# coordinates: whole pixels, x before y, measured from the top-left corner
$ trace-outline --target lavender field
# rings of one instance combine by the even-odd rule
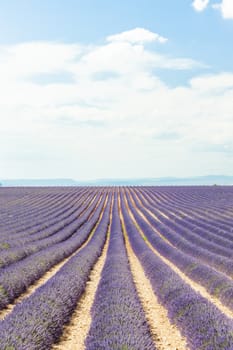
[[[233,350],[233,187],[218,186],[202,187],[44,187],[0,188],[0,350],[62,349],[115,350],[183,350]]]

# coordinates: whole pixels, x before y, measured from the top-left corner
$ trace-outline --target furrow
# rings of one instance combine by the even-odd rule
[[[156,229],[149,221],[145,216],[138,208],[136,205],[134,200],[130,192],[128,190],[129,197],[130,195],[130,199],[132,203],[132,204],[139,214],[143,219],[157,234],[168,244],[174,248],[177,249],[170,241],[159,232],[160,231]],[[157,217],[152,213],[151,216],[152,216],[157,220],[159,221]],[[141,203],[140,199],[139,202]]]
[[[95,295],[101,276],[101,275],[106,258],[109,241],[109,230],[107,236],[107,237],[102,253],[90,274],[89,281],[87,282],[85,291],[78,304],[74,312],[68,325],[65,326],[61,337],[58,344],[54,344],[52,350],[85,350],[85,340],[89,330],[91,323],[91,308],[94,301]]]
[[[20,303],[31,295],[40,287],[44,284],[58,272],[67,262],[87,245],[90,241],[93,236],[98,225],[102,218],[107,204],[108,198],[106,197],[104,205],[102,211],[98,220],[87,239],[79,248],[68,257],[63,260],[59,263],[55,265],[40,278],[33,284],[28,288],[26,292],[21,294],[18,298],[16,298],[12,304],[8,304],[6,308],[6,309],[0,311],[0,320],[2,320],[8,315],[12,312],[15,306]]]
[[[171,324],[167,316],[167,311],[159,302],[155,294],[154,293],[150,282],[146,276],[144,271],[137,257],[134,253],[128,239],[126,231],[124,226],[122,214],[120,214],[121,218],[124,235],[125,239],[125,243],[131,270],[134,281],[137,291],[139,297],[146,316],[147,321],[157,350],[186,350],[188,349],[185,338],[181,334],[177,327],[175,325]]]
[[[204,287],[201,286],[197,283],[192,280],[184,274],[181,270],[162,255],[155,249],[147,239],[145,239],[146,243],[155,254],[165,263],[176,273],[188,284],[197,292],[201,294],[205,299],[207,299],[213,304],[223,313],[229,318],[233,318],[233,312],[230,310],[224,305],[219,300],[219,299],[209,294]],[[126,200],[128,211],[130,216],[137,228],[142,237],[145,238],[145,236],[142,230],[138,226],[134,216],[130,210],[127,201]]]
[[[0,349],[11,349],[16,348],[19,350],[47,350],[58,340],[62,333],[64,325],[68,323],[73,312],[77,304],[83,293],[91,271],[102,251],[106,238],[107,230],[109,225],[110,205],[110,201],[108,201],[106,208],[101,221],[97,227],[94,234],[89,242],[89,244],[64,265],[50,280],[39,288],[28,298],[16,306],[12,313],[7,316],[0,324]]]

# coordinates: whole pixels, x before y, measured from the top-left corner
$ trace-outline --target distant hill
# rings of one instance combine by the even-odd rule
[[[91,181],[81,182],[76,182],[80,185],[107,186],[128,186],[132,185],[137,186],[167,186],[174,185],[172,186],[199,185],[233,185],[233,176],[215,175],[205,176],[185,178],[168,177],[156,178],[146,178],[124,179],[100,179]]]
[[[233,176],[215,175],[205,176],[185,178],[168,177],[156,178],[151,178],[113,179],[102,179],[82,181],[78,181],[71,179],[27,179],[1,180],[2,186],[63,186],[131,186],[171,186],[182,186],[205,185],[233,185]]]

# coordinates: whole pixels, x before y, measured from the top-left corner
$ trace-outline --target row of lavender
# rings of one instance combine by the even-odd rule
[[[139,233],[135,225],[129,215],[125,202],[123,194],[121,194],[121,203],[125,226],[133,249],[140,261],[150,281],[154,291],[161,303],[165,306],[168,311],[168,315],[171,321],[176,324],[186,338],[188,345],[191,350],[203,349],[207,350],[229,350],[233,348],[233,322],[220,312],[214,305],[197,293],[187,284],[165,263],[150,249],[143,238]]]
[[[164,209],[166,206],[170,206],[170,209],[174,209],[178,211],[181,217],[184,218],[183,214],[190,212],[195,219],[200,218],[211,219],[216,216],[225,216],[223,223],[226,224],[225,219],[227,219],[225,212],[231,203],[230,199],[226,191],[224,193],[225,201],[228,200],[228,205],[223,205],[223,199],[216,196],[216,188],[196,188],[189,187],[185,188],[173,188],[159,189],[149,188],[143,189],[142,193],[155,202],[156,202],[157,206],[163,206]],[[208,193],[208,198],[203,198],[203,193]],[[227,188],[227,191],[231,192],[231,188]],[[195,195],[191,194],[195,193]]]
[[[163,209],[174,210],[174,209],[179,213],[182,209],[182,214],[191,214],[191,216],[182,218],[186,220],[194,220],[195,223],[197,219],[199,224],[209,227],[214,228],[213,221],[218,223],[218,224],[224,231],[224,227],[227,230],[232,227],[232,187],[224,187],[221,191],[217,188],[212,188],[180,188],[178,194],[176,194],[176,189],[166,189],[166,196],[163,196],[163,200],[159,203],[163,205]],[[147,189],[142,192],[148,194],[153,201],[158,199],[158,194],[160,191],[152,189],[152,190]],[[187,194],[190,196],[186,199],[182,200]],[[197,192],[195,196],[191,196],[194,191]]]
[[[41,201],[36,198],[32,198],[25,203],[21,201],[16,203],[13,207],[11,205],[7,210],[6,214],[7,216],[7,220],[2,217],[1,220],[1,224],[3,227],[3,232],[10,234],[14,234],[22,232],[26,230],[30,234],[35,232],[35,228],[38,230],[43,228],[47,224],[47,220],[51,220],[52,216],[58,217],[64,212],[69,209],[80,199],[88,192],[86,191],[82,190],[76,190],[71,193],[63,193],[55,195],[48,199],[49,196],[45,196]]]
[[[167,241],[155,230],[144,219],[141,215],[142,212],[147,220],[152,223],[154,219],[141,207],[137,210],[133,205],[129,196],[126,196],[129,208],[132,213],[137,224],[143,232],[146,238],[159,253],[167,259],[169,260],[191,279],[204,287],[210,294],[219,298],[223,304],[224,304],[233,311],[233,282],[231,278],[207,265],[202,263],[198,257],[196,258],[192,256],[195,254],[188,254],[181,249],[178,249]],[[172,237],[177,244],[183,241],[179,234],[173,233]],[[198,245],[192,248],[198,250]],[[166,237],[170,237],[167,230]]]
[[[28,229],[10,236],[13,239],[17,240],[18,238],[23,239],[31,238],[31,240],[38,238],[39,239],[43,237],[43,231],[44,233],[44,237],[46,236],[45,234],[46,230],[50,230],[47,236],[56,231],[63,225],[64,226],[71,221],[70,216],[73,218],[77,215],[81,214],[91,203],[94,199],[96,195],[94,194],[86,194],[78,198],[72,198],[69,204],[70,208],[69,209],[68,204],[64,204],[64,213],[57,216],[55,214],[44,220],[43,225],[44,226],[35,224],[35,226],[30,229]]]
[[[213,221],[217,221],[220,227],[227,229],[231,227],[232,221],[232,210],[230,216],[228,211],[232,209],[232,202],[230,199],[229,194],[232,194],[232,189],[233,188],[229,187],[224,190],[224,198],[218,198],[215,194],[214,188],[209,188],[208,190],[212,196],[212,201],[209,197],[209,200],[205,199],[204,198],[202,203],[197,197],[190,199],[190,201],[180,202],[178,195],[173,199],[170,198],[170,195],[167,195],[167,200],[163,204],[165,209],[167,208],[168,210],[175,209],[177,211],[181,210],[183,215],[186,215],[181,217],[187,221],[198,220],[199,225],[200,223],[204,227],[209,228],[214,228]],[[147,191],[147,193],[153,201],[156,197],[155,191]],[[182,195],[180,192],[180,196]]]
[[[105,241],[110,218],[110,213],[111,197],[110,195],[103,215],[92,237],[85,247],[70,259],[60,270],[34,293],[19,304],[17,304],[12,312],[4,320],[0,322],[0,348],[2,349],[33,350],[31,349],[45,350],[49,349],[54,342],[58,339],[62,332],[64,324],[68,322],[76,305],[84,290],[90,271],[101,252]]]
[[[80,191],[76,192],[76,191],[72,194],[63,194],[63,198],[52,199],[52,201],[41,202],[39,206],[38,204],[33,208],[33,202],[30,206],[30,210],[26,208],[23,213],[24,217],[24,222],[23,231],[27,230],[28,234],[32,234],[41,230],[47,227],[54,222],[61,220],[69,216],[69,211],[79,202],[84,201],[88,196],[88,192]],[[19,224],[19,226],[12,229],[12,233],[16,234],[20,234],[22,232],[22,228]],[[34,225],[32,225],[32,219],[34,218]],[[19,223],[21,223],[21,217],[19,217]],[[15,225],[18,225],[18,222],[16,221]],[[35,219],[36,214],[36,221]]]
[[[2,309],[14,301],[14,299],[23,293],[27,288],[41,277],[46,272],[52,267],[63,260],[68,257],[81,247],[83,243],[87,240],[95,226],[96,226],[98,222],[107,196],[103,196],[99,205],[94,212],[93,216],[88,221],[86,216],[81,218],[83,225],[79,228],[69,237],[63,241],[48,247],[23,259],[0,270],[0,309]],[[67,234],[69,233],[70,228],[66,228]]]
[[[144,190],[142,194],[143,194],[144,199],[146,194],[147,202],[148,201],[157,208],[163,209],[162,210],[165,215],[167,213],[169,217],[173,221],[177,220],[183,224],[193,225],[196,229],[197,225],[204,229],[210,229],[217,234],[227,232],[232,230],[232,213],[231,209],[233,205],[229,199],[228,206],[222,204],[223,200],[219,200],[218,208],[212,210],[212,204],[213,206],[211,199],[209,202],[206,200],[202,203],[195,198],[195,200],[193,199],[184,203],[180,202],[179,198],[171,198],[172,192],[164,198],[164,201],[159,203],[157,199],[157,195],[154,191]],[[213,198],[215,198],[213,189],[210,188],[209,191],[212,192]],[[229,193],[232,193],[232,188],[228,188]],[[229,237],[232,238],[232,235],[231,235],[225,237]],[[231,211],[231,215],[229,215],[229,210]],[[186,189],[186,191],[190,191],[190,189]]]
[[[8,230],[12,229],[12,233],[15,227],[17,229],[18,220],[26,229],[26,225],[31,226],[30,218],[39,212],[41,215],[45,215],[45,219],[48,212],[52,212],[54,208],[61,206],[63,202],[67,199],[71,197],[82,195],[83,189],[78,189],[72,192],[68,191],[54,190],[49,189],[45,190],[40,188],[32,189],[25,191],[25,196],[21,195],[18,195],[18,198],[12,201],[4,203],[4,198],[7,198],[7,193],[15,193],[16,198],[19,189],[15,188],[1,188],[1,194],[0,199],[2,203],[0,210],[1,218],[0,227],[4,227],[6,224]],[[12,221],[12,213],[15,220],[17,221]],[[35,221],[38,220],[37,216]]]
[[[144,312],[140,303],[135,287],[131,273],[125,248],[118,208],[118,199],[116,193],[114,199],[109,244],[106,261],[101,275],[101,279],[97,290],[94,303],[92,307],[92,323],[86,341],[86,350],[93,350],[130,349],[139,350],[146,349],[150,350],[155,349],[145,317]]]
[[[213,232],[196,228],[195,231],[185,227],[180,224],[159,214],[156,206],[146,204],[144,200],[141,204],[133,193],[132,194],[134,201],[137,206],[143,214],[153,226],[156,229],[171,243],[180,250],[196,258],[222,272],[232,277],[232,271],[233,263],[231,258],[232,256],[232,242],[221,236],[215,238]],[[152,216],[156,214],[157,220]],[[212,237],[212,242],[210,242],[210,237]]]
[[[228,233],[229,231],[229,227],[226,231],[221,230],[221,238],[220,235],[220,229],[215,221],[217,216],[217,213],[215,219],[211,219],[211,224],[205,224],[206,219],[207,215],[201,218],[195,217],[195,211],[193,207],[191,212],[189,212],[189,216],[182,216],[179,214],[180,206],[177,204],[170,204],[168,198],[167,203],[158,205],[155,200],[153,201],[152,199],[148,200],[148,196],[145,203],[145,196],[139,195],[140,199],[144,205],[155,210],[158,214],[159,220],[165,222],[165,217],[159,213],[159,209],[166,215],[170,218],[166,223],[171,225],[176,224],[176,227],[180,229],[189,229],[194,234],[198,237],[204,239],[208,241],[210,240],[217,243],[223,245],[227,243],[232,243],[232,234]],[[182,212],[184,215],[184,208]],[[146,193],[144,191],[143,195]]]
[[[91,204],[89,200],[83,205],[76,207],[74,213],[70,215],[67,219],[50,226],[46,229],[34,235],[39,238],[35,241],[29,242],[24,244],[24,240],[20,237],[18,243],[15,247],[5,249],[1,252],[0,261],[0,266],[3,267],[7,266],[26,257],[50,246],[68,239],[71,235],[75,233],[78,228],[84,224],[93,213],[102,195],[103,194],[99,193]]]
[[[213,219],[211,219],[211,224],[205,224],[206,218],[208,216],[201,218],[195,218],[195,211],[193,208],[191,213],[190,211],[188,216],[179,216],[180,207],[176,204],[171,205],[168,199],[166,204],[160,205],[155,201],[149,200],[144,197],[145,193],[138,195],[137,196],[145,209],[151,210],[156,216],[159,222],[168,225],[172,228],[176,228],[180,232],[181,229],[183,234],[187,233],[187,239],[191,240],[191,234],[195,235],[195,237],[201,241],[198,242],[205,244],[209,242],[208,248],[214,250],[214,243],[223,247],[227,244],[232,244],[233,237],[230,231],[232,227],[224,230],[218,227],[218,223]],[[223,251],[222,254],[226,254],[228,253]]]
[[[30,241],[36,240],[41,238],[46,231],[47,230],[51,231],[46,235],[48,235],[59,227],[62,223],[66,224],[67,219],[69,219],[69,216],[75,214],[76,211],[81,209],[83,205],[85,208],[85,203],[88,199],[88,195],[84,195],[77,199],[75,198],[69,199],[69,204],[65,201],[63,201],[60,210],[64,211],[60,213],[59,208],[56,209],[58,214],[49,212],[45,218],[39,211],[36,216],[34,213],[34,220],[31,217],[29,218],[31,227],[25,229],[20,225],[18,225],[18,232],[14,231],[13,233],[8,230],[4,230],[0,237],[1,241],[5,241],[8,239],[9,244],[16,244],[19,239],[24,241],[26,243]],[[38,223],[38,220],[43,220],[43,223]],[[33,226],[33,221],[35,222]]]

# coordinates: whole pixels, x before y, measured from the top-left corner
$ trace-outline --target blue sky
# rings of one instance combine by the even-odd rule
[[[49,0],[12,0],[6,1],[0,0],[0,158],[1,178],[30,178],[71,177],[76,179],[176,176],[190,176],[212,174],[233,174],[233,54],[232,48],[233,22],[233,1],[183,0],[176,1],[158,0],[120,0],[116,2],[105,0]]]

